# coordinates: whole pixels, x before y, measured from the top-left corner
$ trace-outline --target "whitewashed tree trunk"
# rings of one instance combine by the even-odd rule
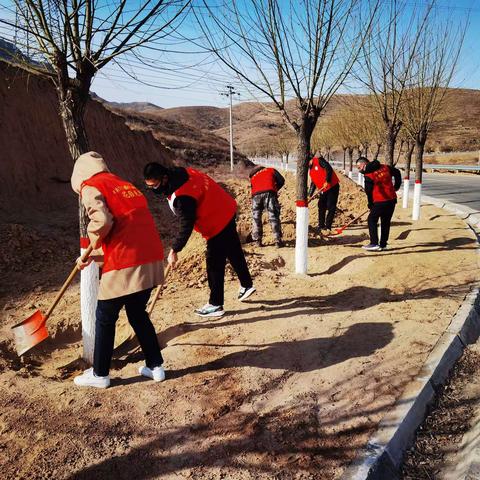
[[[404,209],[408,208],[410,182],[409,178],[405,178],[404,180],[403,189],[403,193],[402,206]]]
[[[92,365],[93,359],[95,340],[95,314],[97,303],[99,280],[99,268],[93,261],[89,267],[85,268],[81,273],[81,283],[80,287],[81,295],[80,301],[81,305],[82,336],[83,342],[83,358]]]
[[[99,285],[99,269],[96,263],[92,262],[89,266],[81,271],[80,290],[81,319],[82,325],[83,353],[83,359],[93,365],[93,360],[95,340],[95,325],[97,300]],[[81,249],[81,255],[85,250]]]
[[[349,170],[348,173],[348,177],[353,180],[353,174],[352,170]]]
[[[421,195],[422,186],[421,182],[417,181],[416,182],[414,188],[414,197],[413,202],[412,219],[414,220],[418,220],[420,219]]]
[[[308,262],[308,236],[309,214],[308,206],[302,205],[297,201],[296,214],[296,234],[295,257],[295,270],[297,274],[307,274]]]

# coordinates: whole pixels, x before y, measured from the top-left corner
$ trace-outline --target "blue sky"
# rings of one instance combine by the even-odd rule
[[[209,105],[223,107],[228,106],[228,100],[220,94],[225,84],[232,83],[242,94],[236,101],[250,101],[255,99],[242,86],[228,70],[222,69],[207,55],[170,55],[168,61],[194,64],[197,60],[202,63],[194,67],[182,69],[177,75],[171,72],[162,72],[158,64],[150,71],[142,68],[137,75],[142,73],[159,86],[169,89],[155,88],[140,84],[129,78],[113,65],[96,78],[93,88],[100,96],[112,101],[146,101],[165,107],[196,105]],[[452,22],[469,20],[464,46],[452,86],[464,88],[480,89],[480,0],[445,1],[437,1],[435,12],[439,18]],[[412,1],[407,4],[412,9],[425,5],[425,2]]]
[[[143,49],[140,53],[142,59],[130,55],[119,58],[118,62],[107,65],[95,78],[92,90],[107,100],[121,102],[150,102],[163,107],[169,107],[193,105],[209,105],[223,107],[228,106],[228,99],[220,94],[227,84],[233,84],[241,94],[235,101],[249,101],[254,100],[253,96],[237,81],[232,73],[218,65],[214,58],[207,54],[198,52],[196,48],[188,44],[180,38],[169,39],[168,49],[174,51],[167,53]],[[469,14],[470,19],[463,50],[452,86],[466,88],[480,89],[480,0],[446,1],[438,0],[435,11],[439,18],[454,23],[458,20],[465,20]],[[0,18],[8,15],[8,11],[1,7],[11,4],[11,0],[0,0]],[[412,9],[424,6],[427,2],[407,0],[408,8]],[[8,37],[6,30],[0,28],[0,36]],[[193,28],[184,26],[184,33],[187,27],[190,34]],[[187,54],[174,52],[192,52]],[[138,0],[130,0],[134,3]]]

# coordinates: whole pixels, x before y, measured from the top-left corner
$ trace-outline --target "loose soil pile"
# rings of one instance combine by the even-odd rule
[[[433,207],[422,208],[423,219],[413,225],[401,208],[395,214],[389,251],[366,254],[360,247],[367,238],[364,226],[355,226],[340,236],[326,238],[310,235],[309,277],[294,276],[294,180],[290,176],[280,196],[286,248],[275,249],[268,224],[265,228],[267,246],[261,249],[250,243],[244,246],[258,292],[245,303],[236,302],[237,281],[230,278],[226,285],[226,316],[216,320],[196,318],[191,311],[208,300],[204,268],[204,242],[196,235],[181,255],[182,265],[170,278],[169,285],[153,314],[167,369],[167,380],[159,385],[138,377],[137,370],[142,361],[123,315],[119,320],[111,388],[103,392],[75,388],[71,379],[82,370],[78,294],[78,284],[73,285],[47,324],[52,337],[21,361],[15,356],[9,335],[9,326],[25,318],[36,308],[46,309],[69,270],[76,253],[75,213],[68,211],[60,218],[45,217],[34,223],[2,224],[0,236],[13,246],[0,245],[2,279],[0,306],[0,469],[3,478],[58,479],[124,478],[269,479],[337,479],[407,384],[415,375],[479,274],[475,238],[460,220]],[[246,180],[219,177],[240,203],[239,228],[245,238],[250,226],[250,202]],[[355,185],[342,180],[339,225],[363,210],[366,201]],[[167,210],[152,198],[167,245],[175,224]],[[316,212],[312,206],[311,225],[316,225]]]

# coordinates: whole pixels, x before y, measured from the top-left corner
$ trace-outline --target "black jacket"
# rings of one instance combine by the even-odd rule
[[[184,195],[175,198],[173,205],[175,212],[179,219],[179,229],[177,235],[172,243],[172,250],[178,253],[183,249],[191,235],[195,223],[197,203],[193,197]],[[172,194],[179,188],[186,183],[189,178],[188,174],[185,168],[181,167],[173,167],[168,174],[168,184],[165,191],[166,195],[168,196]]]
[[[365,176],[365,192],[367,196],[369,206],[373,205],[373,192],[374,184],[373,180]],[[401,185],[402,181],[401,176],[401,172],[396,168],[392,166],[388,166],[391,174],[394,179],[394,187],[395,191],[398,191]],[[367,164],[363,173],[365,174],[374,172],[379,169],[383,165],[377,160],[373,160]],[[379,203],[385,203],[383,202],[376,202]],[[391,200],[387,200],[390,202]]]

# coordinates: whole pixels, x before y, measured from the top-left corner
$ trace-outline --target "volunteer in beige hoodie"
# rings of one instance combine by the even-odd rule
[[[87,228],[88,238],[96,251],[100,249],[103,254],[99,293],[96,314],[96,331],[93,369],[88,370],[74,380],[77,385],[104,388],[110,385],[109,370],[112,357],[116,323],[120,310],[125,307],[128,319],[137,336],[146,359],[146,366],[140,368],[140,373],[157,381],[164,380],[163,361],[154,328],[146,311],[146,307],[153,287],[163,282],[163,249],[161,240],[143,194],[132,184],[111,173],[101,155],[95,152],[89,152],[80,156],[75,163],[71,180],[73,190],[79,195],[88,215],[89,223]],[[92,260],[83,263],[79,258],[77,262],[80,269],[85,268]]]

